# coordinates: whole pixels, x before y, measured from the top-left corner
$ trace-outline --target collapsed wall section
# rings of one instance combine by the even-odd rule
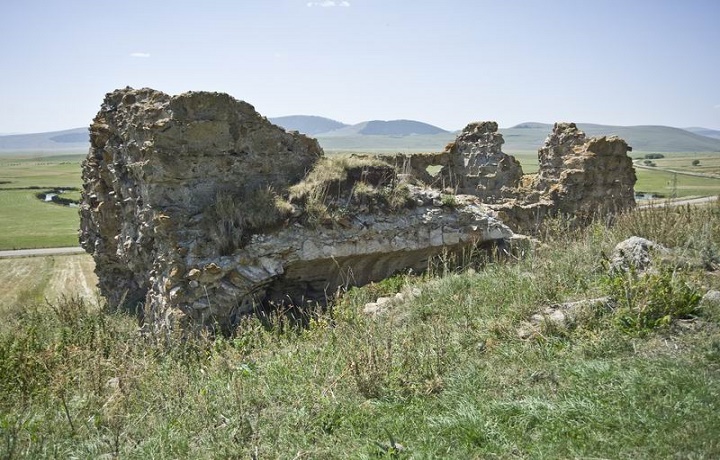
[[[573,123],[556,123],[544,144],[538,151],[539,170],[536,175],[523,178],[522,169],[515,158],[502,152],[501,147],[504,141],[494,121],[470,123],[445,150],[444,166],[435,179],[456,188],[459,192],[475,195],[497,212],[501,220],[518,232],[532,232],[549,216],[564,215],[586,223],[596,217],[627,210],[635,206],[634,189],[636,178],[631,158],[627,154],[631,149],[625,141],[615,136],[589,138]]]
[[[539,171],[531,186],[534,190],[544,194],[556,204],[558,213],[591,218],[598,215],[622,211],[635,206],[634,185],[637,181],[631,158],[626,154],[632,150],[624,140],[616,136],[586,138],[585,133],[577,128],[576,123],[556,123],[544,144],[538,151]]]

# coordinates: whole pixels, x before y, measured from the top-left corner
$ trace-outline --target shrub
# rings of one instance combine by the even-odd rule
[[[679,272],[668,269],[664,269],[659,272],[639,274],[632,270],[608,278],[611,294],[618,301],[619,305],[615,315],[617,325],[625,332],[643,334],[658,328],[669,326],[673,320],[690,318],[696,313],[701,296],[687,281]]]

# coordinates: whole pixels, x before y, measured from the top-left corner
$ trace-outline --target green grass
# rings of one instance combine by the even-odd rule
[[[64,207],[56,204],[42,202],[35,197],[36,191],[28,191],[24,190],[16,191],[0,190],[0,220],[2,224],[2,232],[0,232],[0,249],[17,249],[51,247],[78,246],[78,239],[79,217],[77,208]]]
[[[621,316],[640,311],[656,296],[636,297],[637,303],[614,312],[598,311],[587,321],[564,329],[545,327],[529,339],[520,339],[516,331],[531,314],[557,302],[597,297],[618,291],[601,262],[615,243],[635,233],[678,248],[682,260],[668,276],[696,294],[720,286],[718,276],[692,261],[720,251],[720,207],[641,211],[618,218],[612,228],[597,223],[585,230],[571,230],[561,221],[549,224],[542,246],[528,252],[523,260],[470,264],[461,270],[438,269],[426,276],[401,276],[344,293],[327,314],[317,316],[308,329],[296,329],[284,315],[272,315],[268,329],[256,318],[248,317],[233,337],[215,339],[138,334],[135,319],[74,300],[50,304],[21,303],[6,308],[0,335],[0,456],[4,458],[74,457],[171,458],[714,458],[720,457],[720,311],[716,308],[681,308],[683,317],[643,325],[643,335],[620,325]],[[417,296],[394,305],[385,315],[374,319],[361,313],[364,303],[414,287]],[[643,293],[665,286],[663,278],[640,285]]]

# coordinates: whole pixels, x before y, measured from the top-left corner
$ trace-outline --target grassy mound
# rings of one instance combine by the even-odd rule
[[[638,212],[619,217],[611,228],[598,223],[584,230],[569,230],[563,221],[549,222],[542,246],[527,253],[523,259],[468,266],[458,271],[440,259],[430,275],[397,277],[344,293],[329,311],[314,317],[307,328],[300,328],[283,312],[264,318],[248,317],[233,337],[211,340],[139,335],[133,319],[71,298],[52,305],[25,303],[9,308],[0,329],[0,457],[164,458],[720,458],[720,309],[698,304],[698,295],[720,286],[716,270],[720,245],[720,206],[701,209],[670,209]],[[634,234],[673,247],[680,258],[651,276],[609,275],[604,262],[615,244]],[[606,296],[616,297],[617,309],[593,311],[587,319],[562,327],[542,326],[527,339],[520,338],[517,331],[531,315],[554,303]],[[372,318],[362,313],[364,304],[400,292],[413,292],[392,304],[384,314]]]

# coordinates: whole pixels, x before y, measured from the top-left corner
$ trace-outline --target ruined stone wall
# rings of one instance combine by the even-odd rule
[[[574,123],[557,123],[538,152],[539,170],[536,175],[523,178],[521,168],[515,158],[502,152],[501,147],[504,142],[495,122],[478,122],[469,124],[445,150],[446,165],[435,179],[456,187],[459,192],[476,196],[498,213],[498,217],[516,231],[533,233],[548,216],[564,215],[580,222],[587,222],[596,217],[629,209],[635,206],[634,189],[636,178],[631,158],[627,154],[631,149],[624,140],[617,137],[588,138]]]
[[[224,94],[191,92],[174,97],[149,89],[124,89],[108,94],[91,127],[91,148],[83,167],[83,202],[81,208],[81,245],[95,257],[100,290],[112,304],[144,302],[150,288],[163,292],[174,287],[161,283],[183,271],[188,259],[218,257],[227,245],[220,242],[229,236],[222,226],[232,225],[232,238],[239,244],[250,237],[252,222],[239,221],[233,216],[219,217],[228,210],[218,209],[218,197],[243,209],[245,200],[258,198],[258,191],[287,189],[288,185],[298,181],[323,153],[316,141],[303,136],[288,134],[257,114],[251,105],[237,101]],[[219,219],[209,223],[205,216],[215,213]]]
[[[587,139],[584,133],[573,123],[556,123],[552,132],[538,152],[539,164],[539,171],[533,182],[531,187],[555,203],[559,213],[590,218],[612,212],[619,212],[635,206],[634,189],[636,178],[632,160],[627,154],[631,149],[624,140],[614,136]]]
[[[266,302],[324,300],[341,286],[360,285],[409,268],[419,271],[427,267],[429,258],[446,250],[459,250],[486,241],[508,238],[513,232],[490,216],[474,197],[458,198],[451,208],[435,198],[441,193],[405,184],[388,164],[350,167],[319,161],[323,154],[316,141],[296,133],[288,133],[268,122],[246,103],[218,93],[192,92],[172,97],[154,90],[125,88],[108,94],[91,127],[91,149],[83,165],[83,198],[81,206],[81,246],[95,258],[100,290],[112,305],[127,304],[144,306],[146,321],[158,327],[217,327],[229,331],[239,316]]]
[[[324,301],[340,287],[366,284],[408,269],[423,271],[431,258],[446,251],[457,252],[488,242],[511,238],[514,233],[495,217],[499,216],[517,230],[532,231],[546,216],[564,214],[586,220],[599,213],[619,211],[633,206],[635,177],[626,142],[615,137],[586,139],[573,123],[557,123],[539,153],[540,171],[533,179],[524,178],[518,161],[501,151],[503,140],[494,122],[472,123],[440,154],[334,159],[324,158],[317,141],[294,132],[289,134],[260,115],[248,104],[219,93],[191,92],[172,97],[156,90],[127,88],[109,93],[91,127],[91,148],[84,163],[80,238],[82,247],[94,257],[101,291],[111,305],[143,306],[146,321],[159,328],[174,326],[231,329],[240,316],[262,305]],[[443,166],[439,174],[432,178],[427,169],[433,164]],[[447,197],[453,187],[459,194]]]
[[[498,124],[493,121],[469,123],[458,136],[456,140],[447,146],[444,153],[448,158],[447,163],[439,174],[439,178],[445,187],[450,187],[463,194],[469,194],[477,196],[485,202],[496,202],[512,195],[512,190],[518,186],[523,175],[522,169],[518,161],[513,157],[502,152],[503,136],[498,132]]]

